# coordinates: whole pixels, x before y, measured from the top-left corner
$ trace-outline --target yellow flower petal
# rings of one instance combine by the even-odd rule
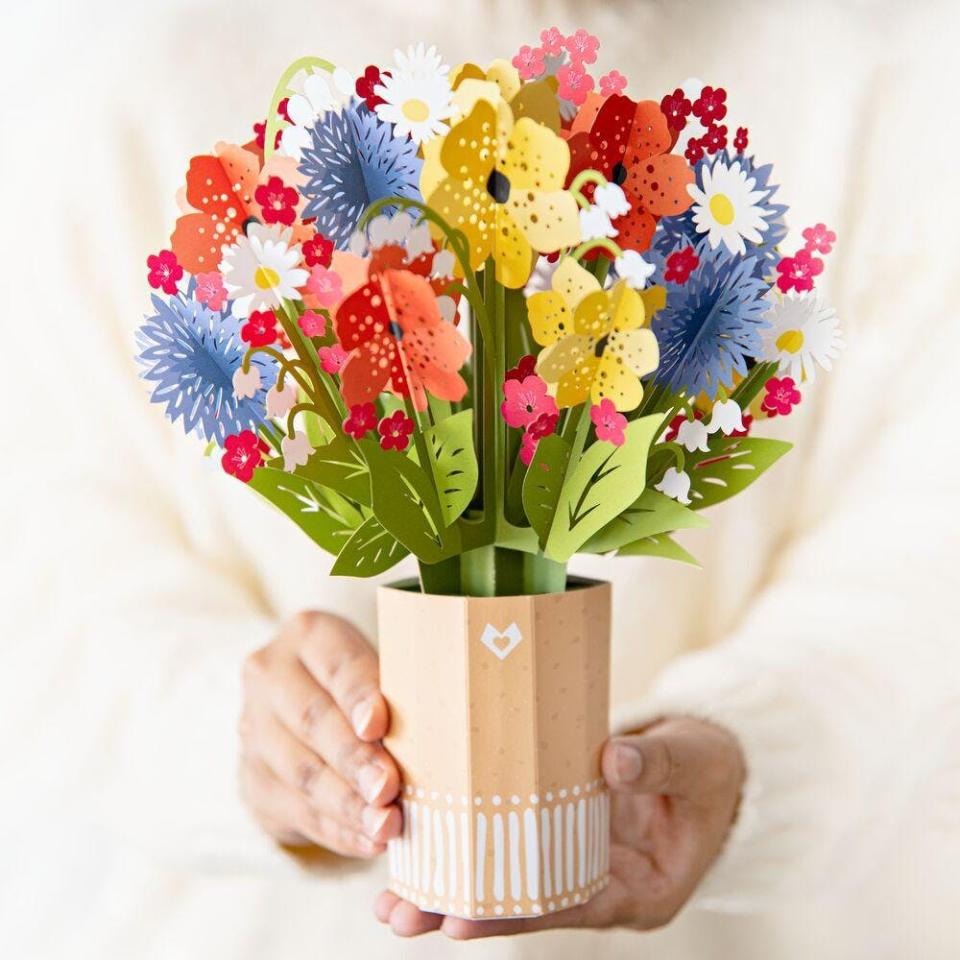
[[[590,397],[592,385],[595,379],[597,368],[600,362],[596,357],[591,356],[584,359],[582,363],[562,377],[558,384],[555,398],[559,408],[567,408],[583,403]]]
[[[529,323],[535,341],[543,347],[557,342],[573,330],[573,317],[562,295],[554,290],[534,293],[527,301]]]
[[[428,198],[427,204],[454,229],[462,230],[470,244],[470,265],[477,270],[490,255],[497,223],[497,208],[484,183],[477,181],[464,182],[453,177],[446,177]],[[431,229],[439,239],[440,234],[438,228]]]
[[[574,329],[577,334],[587,335],[599,340],[611,330],[613,311],[615,304],[610,291],[597,290],[581,300],[575,312],[574,319]]]
[[[575,311],[580,302],[589,294],[601,290],[601,286],[595,275],[584,268],[572,257],[564,257],[553,275],[551,283],[552,289],[563,297],[570,311]]]
[[[495,233],[493,234],[491,253],[496,263],[496,279],[506,287],[513,289],[518,289],[526,284],[532,272],[535,260],[535,254],[529,242],[505,206],[494,204],[496,223]]]
[[[584,401],[589,395],[598,361],[594,354],[595,341],[590,337],[571,335],[542,351],[537,362],[537,373],[549,384],[557,384],[556,399],[559,407],[568,407]]]
[[[498,59],[491,62],[486,74],[486,79],[496,83],[504,100],[509,102],[521,91],[521,82],[518,70],[508,60]]]
[[[524,85],[518,94],[511,99],[510,105],[516,120],[527,116],[557,133],[562,129],[557,94],[557,81],[552,77],[547,79],[528,83]]]
[[[658,286],[651,286],[646,288],[639,294],[644,303],[646,318],[648,322],[656,312],[664,308],[666,301],[666,291],[664,287]]]
[[[551,253],[562,248],[576,245],[580,239],[580,225],[577,203],[571,194],[565,191],[546,192],[518,189],[513,184],[507,204],[513,217],[534,249],[542,253]]]
[[[478,100],[467,117],[455,124],[443,139],[440,156],[442,164],[450,177],[462,181],[478,181],[480,186],[484,188],[495,163],[497,148],[497,113],[494,105],[485,100]]]
[[[599,361],[591,387],[590,394],[592,402],[597,404],[606,399],[611,400],[618,411],[629,411],[635,409],[642,401],[643,391],[639,378],[625,364],[622,357],[616,355],[608,348]]]
[[[512,190],[532,189],[538,191],[562,191],[570,162],[570,152],[567,143],[552,131],[528,117],[524,117],[517,121],[506,141],[500,144],[500,154],[497,167],[510,181]]]

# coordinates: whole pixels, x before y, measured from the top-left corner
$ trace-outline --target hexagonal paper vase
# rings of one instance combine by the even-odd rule
[[[608,734],[610,585],[571,579],[567,592],[541,595],[481,598],[421,594],[415,583],[380,588],[378,596],[381,685],[391,710],[391,731],[385,743],[398,762],[402,777],[403,836],[389,844],[390,887],[395,893],[429,910],[476,919],[504,916],[534,916],[583,903],[608,882],[609,800],[600,775],[600,753]]]

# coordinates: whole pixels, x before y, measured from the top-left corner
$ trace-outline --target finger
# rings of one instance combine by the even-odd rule
[[[290,733],[273,714],[265,711],[255,725],[256,731],[251,738],[251,745],[279,780],[303,795],[320,812],[332,817],[352,830],[363,833],[375,841],[384,842],[400,835],[402,831],[402,816],[398,806],[376,807],[366,805],[362,797],[316,754]]]
[[[451,939],[464,940],[529,933],[563,927],[577,927],[588,926],[585,905],[553,913],[549,913],[537,918],[473,920],[450,916],[443,918],[441,932]]]
[[[301,660],[320,685],[329,692],[351,724],[357,736],[366,741],[380,740],[386,733],[388,725],[388,709],[379,689],[379,668],[376,654],[364,636],[348,622],[339,618],[315,614],[314,624],[300,650]]]
[[[439,929],[444,920],[442,915],[422,911],[413,904],[409,902],[398,898],[391,910],[388,921],[393,932],[397,935],[403,937],[414,937]]]
[[[374,902],[373,912],[379,923],[388,923],[393,909],[400,899],[396,894],[389,890],[382,890]]]
[[[285,824],[287,829],[317,845],[344,856],[368,858],[384,852],[385,846],[315,810],[303,796],[276,778],[266,765],[255,759],[243,763],[241,778],[241,789],[245,800],[262,823]]]
[[[688,797],[700,793],[711,778],[711,772],[726,756],[726,745],[718,743],[705,724],[671,721],[659,724],[640,734],[610,739],[604,748],[602,762],[604,776],[611,789],[632,793],[654,793]]]

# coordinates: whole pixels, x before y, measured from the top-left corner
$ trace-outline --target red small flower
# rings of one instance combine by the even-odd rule
[[[738,431],[733,431],[727,436],[734,437],[745,437],[749,435],[754,418],[751,414],[744,413],[741,419],[743,425],[743,429]]]
[[[806,242],[804,249],[809,254],[816,252],[829,255],[836,240],[836,235],[834,231],[828,229],[825,224],[819,223],[803,230],[803,236]]]
[[[761,409],[771,417],[779,415],[787,416],[791,412],[793,407],[801,401],[801,393],[796,388],[794,380],[789,377],[779,378],[773,377],[766,382],[765,387],[766,393],[761,404]]]
[[[792,257],[784,257],[777,265],[778,276],[777,285],[780,290],[785,293],[792,289],[802,292],[813,290],[814,285],[814,278],[823,271],[823,260],[813,257],[807,249],[801,249]]]
[[[714,88],[708,85],[703,87],[699,97],[692,105],[692,113],[699,118],[703,126],[707,127],[717,122],[725,117],[727,110],[725,103],[727,94],[723,88]]]
[[[516,366],[508,370],[505,375],[505,380],[523,380],[527,377],[534,374],[537,360],[533,355],[524,355],[519,360]]]
[[[353,405],[350,409],[349,415],[343,422],[344,431],[353,438],[360,439],[370,431],[376,428],[378,416],[376,407],[373,402],[365,402],[365,403]]]
[[[517,69],[522,80],[528,81],[533,80],[541,76],[545,69],[543,48],[535,48],[528,45],[523,45],[510,63]]]
[[[569,101],[575,105],[580,106],[584,103],[589,93],[593,90],[594,84],[593,77],[588,74],[580,67],[576,65],[566,65],[559,68],[557,72],[557,78],[559,85],[557,93],[560,99]]]
[[[322,369],[329,374],[339,374],[347,362],[349,355],[338,342],[332,345],[321,347],[318,352]]]
[[[318,266],[327,267],[331,266],[334,243],[323,235],[318,233],[305,242],[302,247],[303,258],[308,267]]]
[[[736,133],[733,144],[738,153],[742,153],[747,149],[748,143],[748,129],[745,127],[738,127]]]
[[[218,311],[222,309],[227,299],[227,294],[222,281],[222,276],[216,271],[200,273],[195,276],[196,282],[194,296],[197,301],[213,310]]]
[[[240,331],[242,340],[252,347],[261,347],[270,345],[276,342],[278,338],[277,323],[277,318],[273,311],[252,311]]]
[[[570,55],[571,62],[576,65],[581,66],[594,63],[597,58],[597,53],[600,44],[598,38],[592,35],[586,30],[581,28],[565,39],[565,46]]]
[[[681,131],[685,126],[692,107],[690,100],[685,97],[684,92],[681,88],[676,88],[672,94],[668,94],[663,97],[660,104],[660,108],[667,120],[669,128],[675,132]]]
[[[522,438],[519,456],[521,461],[524,465],[529,467],[535,455],[539,439],[528,432],[525,432]]]
[[[691,165],[703,158],[704,150],[702,141],[696,138],[691,138],[688,143],[684,153],[685,158]]]
[[[542,414],[529,424],[526,429],[526,434],[535,440],[538,440],[555,432],[556,427],[559,419],[559,410],[552,410]]]
[[[687,247],[672,253],[667,258],[664,279],[677,284],[685,284],[693,271],[699,264],[699,258],[694,251],[693,247]]]
[[[288,112],[289,97],[285,97],[279,101],[277,108],[278,115],[288,123],[292,122]]]
[[[372,111],[379,105],[386,102],[374,93],[375,87],[382,84],[382,78],[391,75],[387,72],[382,73],[376,65],[371,65],[366,67],[362,76],[358,77],[355,86],[357,96],[365,100],[367,108]]]
[[[620,94],[624,91],[627,85],[627,78],[616,70],[612,70],[600,77],[599,85],[600,91],[603,96],[608,96]]]
[[[265,147],[266,121],[254,123],[253,128],[257,145],[262,151]],[[278,129],[275,135],[274,150],[279,146],[281,137],[282,131]]]
[[[226,436],[224,444],[224,453],[221,459],[221,465],[225,472],[244,482],[249,482],[255,469],[262,461],[262,457],[259,439],[255,433],[249,430],[245,430],[236,435]]]
[[[726,125],[711,124],[708,128],[706,132],[700,140],[701,145],[706,148],[707,152],[712,155],[725,148],[727,144],[727,129]]]
[[[552,56],[559,56],[563,51],[565,38],[557,27],[553,27],[543,30],[540,34],[541,46],[546,54]]]
[[[162,250],[157,254],[149,255],[146,262],[148,267],[148,282],[153,289],[161,289],[168,295],[176,295],[178,291],[177,282],[183,277],[184,271],[172,250]]]
[[[262,184],[255,189],[254,198],[261,207],[264,222],[268,224],[280,223],[285,226],[289,226],[293,224],[296,214],[296,206],[298,202],[298,194],[296,190],[286,186],[281,178],[276,176],[271,176],[266,184]]]
[[[298,319],[298,325],[303,333],[309,337],[321,337],[325,335],[326,331],[326,318],[322,315],[308,309]]]
[[[687,413],[678,413],[670,422],[669,427],[663,439],[666,442],[672,442],[677,440],[680,426],[689,419]],[[694,418],[697,420],[702,420],[704,415],[702,411],[698,409],[694,409]]]
[[[390,416],[382,419],[377,428],[381,437],[380,442],[381,448],[385,450],[394,449],[401,451],[405,450],[409,443],[410,435],[414,428],[414,423],[402,410],[398,410]]]

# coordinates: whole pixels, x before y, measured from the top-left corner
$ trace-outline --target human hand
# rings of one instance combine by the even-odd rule
[[[455,940],[523,933],[559,927],[629,927],[643,931],[666,925],[686,902],[721,849],[736,812],[746,769],[736,739],[722,727],[690,718],[673,718],[657,723],[639,734],[610,739],[603,751],[602,770],[611,792],[610,884],[585,904],[532,919],[472,920],[424,912],[387,890],[375,902],[375,916],[401,936],[414,936],[438,929]]]
[[[389,720],[387,706],[379,690],[377,657],[365,638],[346,620],[318,612],[303,612],[287,623],[274,640],[248,657],[244,669],[244,707],[239,727],[241,740],[240,785],[243,798],[261,825],[279,842],[290,845],[317,844],[345,856],[368,857],[384,852],[386,841],[401,833],[402,814],[394,801],[399,791],[399,775],[393,760],[378,741],[385,735]]]

